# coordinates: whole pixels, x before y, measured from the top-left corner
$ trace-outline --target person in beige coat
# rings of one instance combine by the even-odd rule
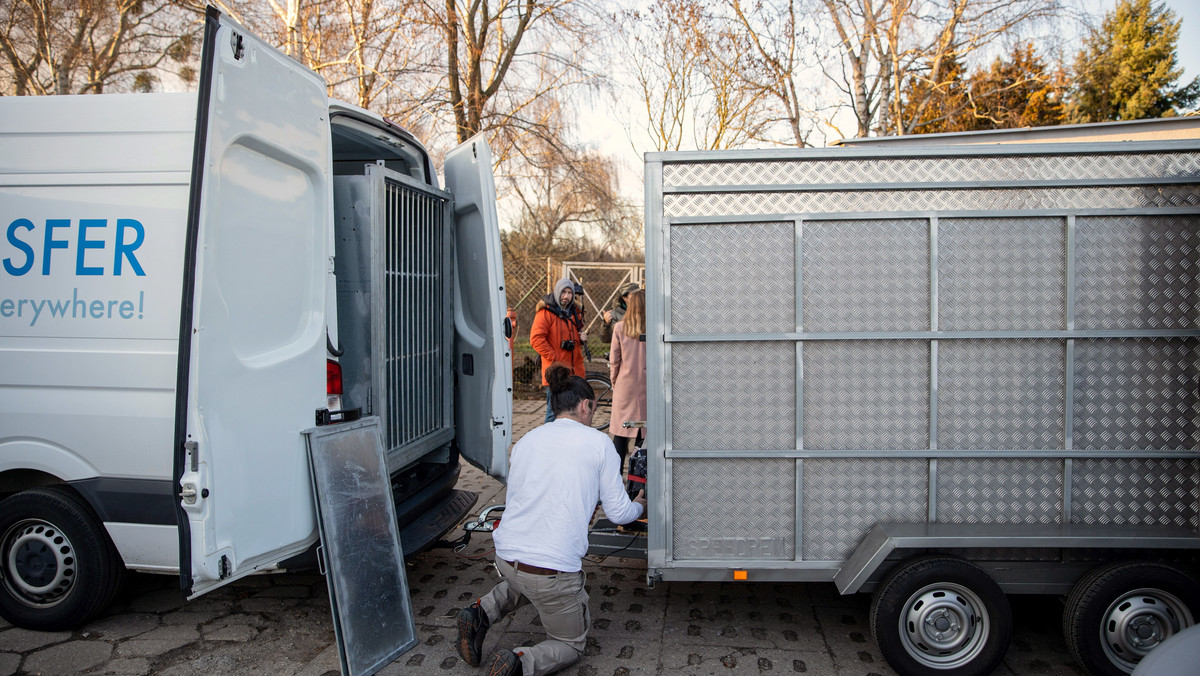
[[[630,439],[636,439],[635,445],[640,445],[643,435],[642,428],[626,428],[621,425],[626,421],[645,421],[647,414],[646,363],[646,347],[642,337],[645,332],[645,300],[644,291],[638,290],[630,293],[627,298],[627,308],[623,319],[614,325],[610,353],[610,377],[613,388],[613,398],[610,431],[614,436],[614,444],[623,466],[628,449]]]

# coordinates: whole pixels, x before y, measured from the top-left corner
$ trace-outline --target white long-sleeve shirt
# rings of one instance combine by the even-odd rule
[[[589,522],[599,498],[608,518],[617,525],[630,522],[642,516],[643,506],[630,500],[623,487],[617,454],[612,442],[606,434],[568,418],[560,418],[527,433],[516,443],[510,458],[506,506],[493,537],[497,556],[503,559],[566,572],[579,571],[588,546],[587,533]]]

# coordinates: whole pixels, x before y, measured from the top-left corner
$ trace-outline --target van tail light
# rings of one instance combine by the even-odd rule
[[[343,394],[343,380],[342,369],[339,363],[333,360],[327,360],[327,395],[339,395]]]

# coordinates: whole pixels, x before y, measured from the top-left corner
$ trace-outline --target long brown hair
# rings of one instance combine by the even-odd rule
[[[645,295],[643,290],[637,290],[630,293],[626,298],[627,308],[622,320],[625,336],[636,338],[645,333]]]

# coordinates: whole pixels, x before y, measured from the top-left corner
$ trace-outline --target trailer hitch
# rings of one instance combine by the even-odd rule
[[[467,522],[463,525],[463,529],[468,532],[493,532],[501,520],[500,515],[490,519],[490,515],[494,512],[503,512],[505,508],[504,503],[486,508],[479,516],[477,520]]]

